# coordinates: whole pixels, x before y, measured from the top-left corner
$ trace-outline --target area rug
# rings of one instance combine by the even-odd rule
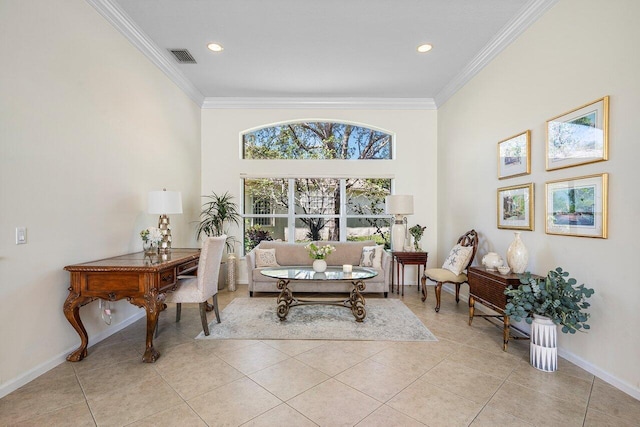
[[[222,311],[220,325],[214,320],[209,325],[210,335],[206,336],[201,332],[195,339],[286,339],[309,340],[365,340],[388,341],[438,341],[435,337],[424,325],[401,301],[393,299],[368,299],[366,303],[367,316],[362,323],[357,322],[349,309],[345,307],[325,305],[312,305],[291,307],[286,320],[281,322],[276,313],[275,298],[236,298]]]

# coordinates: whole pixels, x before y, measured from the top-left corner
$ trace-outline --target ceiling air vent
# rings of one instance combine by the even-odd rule
[[[189,64],[194,64],[197,62],[196,61],[189,51],[186,49],[169,49],[169,50],[174,56],[178,63]]]

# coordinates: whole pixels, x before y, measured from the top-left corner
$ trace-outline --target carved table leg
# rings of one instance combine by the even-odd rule
[[[277,299],[277,314],[280,320],[282,321],[286,320],[293,297],[291,290],[287,287],[289,280],[279,279],[277,283],[277,286],[281,291]]]
[[[475,309],[475,300],[473,296],[469,296],[468,304],[469,306],[469,319],[468,323],[470,327],[471,326],[474,315]]]
[[[352,283],[354,287],[351,292],[350,299],[350,307],[353,314],[357,322],[362,322],[366,316],[365,302],[364,298],[360,292],[365,290],[365,283],[362,281],[358,281]]]
[[[145,308],[147,317],[146,344],[145,352],[142,358],[143,362],[152,363],[159,359],[160,353],[153,348],[153,337],[157,324],[159,312],[167,306],[164,304],[165,294],[159,293],[157,289],[152,289],[141,298],[130,298],[130,302],[135,305]]]
[[[76,350],[67,356],[67,360],[73,362],[78,362],[87,356],[88,335],[79,315],[79,308],[92,300],[92,298],[86,297],[82,297],[77,293],[70,290],[70,292],[64,304],[63,309],[65,316],[69,322],[76,331],[80,337],[81,343],[77,350]]]
[[[423,273],[422,279],[421,277],[422,289],[422,297],[421,299],[423,302],[426,301],[427,297],[426,280],[427,280],[425,275]]]
[[[509,317],[510,316],[504,315],[503,319],[504,323],[503,336],[503,351],[507,351],[508,343],[509,339],[509,335],[510,321]]]

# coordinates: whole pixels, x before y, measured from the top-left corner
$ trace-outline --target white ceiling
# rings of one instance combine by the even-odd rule
[[[443,102],[557,0],[137,0],[86,0],[92,4],[160,67],[197,102],[249,99],[320,99],[329,100],[362,99],[430,101],[435,105]],[[179,64],[166,49],[187,48],[198,64]],[[223,44],[225,51],[215,54],[205,47],[213,41]],[[431,43],[434,50],[425,54],[417,54],[416,47],[422,43]]]

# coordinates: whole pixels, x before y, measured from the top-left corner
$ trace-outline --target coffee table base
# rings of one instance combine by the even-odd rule
[[[360,292],[365,290],[365,284],[362,280],[352,281],[353,288],[348,299],[331,301],[321,300],[311,300],[299,299],[294,297],[292,291],[288,288],[289,280],[282,279],[278,279],[277,286],[281,291],[277,299],[277,315],[281,321],[286,320],[290,307],[305,305],[332,305],[350,308],[357,322],[361,322],[366,318],[365,299]]]

